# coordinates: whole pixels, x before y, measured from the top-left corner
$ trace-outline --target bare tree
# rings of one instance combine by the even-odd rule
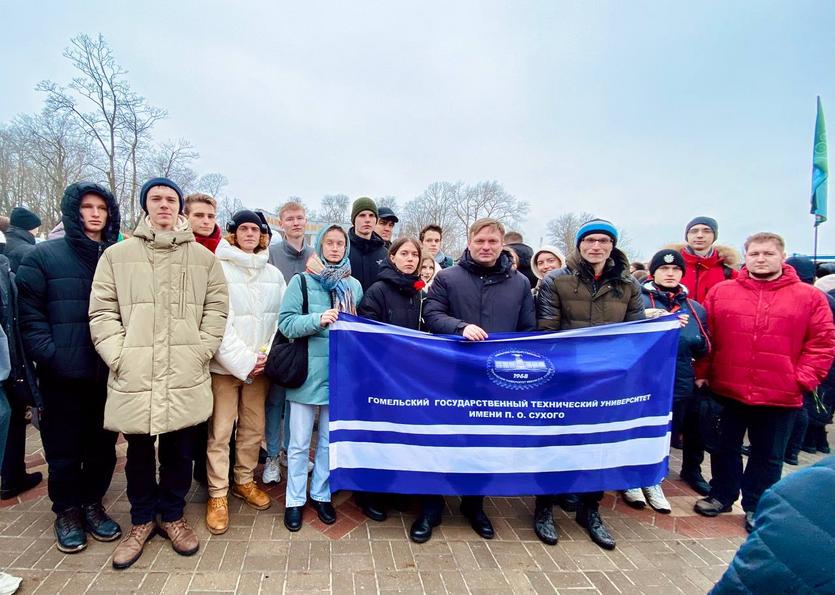
[[[349,206],[351,203],[349,196],[342,194],[335,195],[327,195],[322,198],[321,203],[321,209],[318,215],[318,220],[327,223],[344,223],[349,220]]]
[[[398,209],[398,201],[396,197],[391,195],[386,195],[375,199],[375,203],[377,204],[378,208],[382,207],[386,207],[391,208],[393,212],[397,213]]]
[[[133,226],[137,221],[139,213],[137,211],[137,197],[139,189],[139,178],[142,167],[143,150],[146,150],[150,142],[150,132],[156,122],[166,117],[167,113],[163,110],[147,105],[143,98],[131,93],[124,103],[124,108],[120,114],[122,121],[122,129],[120,133],[120,147],[123,158],[121,177],[122,190],[118,195],[122,214],[128,225]]]
[[[455,255],[461,251],[466,240],[466,231],[462,226],[455,212],[455,203],[459,200],[462,187],[462,183],[434,182],[419,196],[405,204],[399,215],[402,235],[418,237],[420,230],[427,225],[432,224],[439,225],[443,230],[443,240],[442,251]]]
[[[201,176],[197,181],[195,186],[197,191],[207,194],[217,199],[220,199],[222,189],[229,184],[229,180],[223,175],[219,173],[209,173]]]
[[[66,88],[52,81],[42,81],[36,88],[46,94],[47,109],[71,116],[101,152],[102,161],[94,164],[119,202],[127,224],[136,220],[135,200],[139,183],[139,173],[142,168],[140,155],[143,143],[148,143],[150,131],[156,122],[168,116],[165,111],[148,105],[145,99],[132,91],[126,79],[127,70],[118,64],[112,50],[100,33],[96,38],[83,34],[70,39],[70,45],[63,53],[78,73]]]
[[[547,223],[546,230],[548,240],[568,257],[575,251],[575,240],[576,234],[582,224],[587,221],[595,218],[595,216],[586,212],[577,213],[569,212],[561,215],[551,220]]]
[[[583,223],[596,218],[593,214],[586,212],[575,213],[569,211],[549,221],[546,228],[548,240],[555,246],[563,251],[567,258],[575,252],[575,241],[577,233]],[[628,256],[632,249],[631,238],[626,230],[619,229],[617,247]]]
[[[196,172],[191,167],[194,161],[200,157],[191,143],[185,139],[181,138],[174,141],[169,140],[156,147],[151,153],[143,165],[144,171],[144,177],[150,178],[160,176],[169,178],[175,181],[184,192],[189,192],[195,185],[198,179]]]
[[[500,183],[493,181],[485,181],[464,188],[459,201],[454,202],[454,211],[462,226],[466,229],[473,223],[479,219],[489,217],[499,220],[507,227],[515,227],[526,218],[529,208],[528,203],[518,199],[504,190]]]
[[[225,230],[226,225],[232,218],[235,213],[245,208],[242,202],[238,198],[234,197],[225,196],[221,199],[218,199],[216,218],[218,224],[222,230]]]

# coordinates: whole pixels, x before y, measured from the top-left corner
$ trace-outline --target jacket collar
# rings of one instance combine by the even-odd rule
[[[232,245],[223,239],[219,244],[215,253],[218,259],[228,262],[241,268],[250,269],[263,269],[268,262],[269,254],[268,250],[261,250],[260,252],[250,254],[243,251],[238,247]]]
[[[796,283],[802,283],[794,268],[784,263],[782,267],[782,273],[780,277],[771,281],[764,281],[756,279],[750,276],[747,268],[743,266],[737,279],[738,282],[750,289],[766,291],[774,291]]]
[[[150,224],[149,217],[145,217],[141,218],[134,232],[134,236],[142,239],[151,245],[152,248],[158,248],[163,249],[173,247],[177,245],[196,241],[187,220],[184,216],[179,215],[177,222],[173,230],[161,231],[153,229]]]
[[[194,236],[197,243],[205,247],[214,253],[222,240],[222,236],[220,228],[216,223],[212,233],[208,236],[201,236],[195,233]]]
[[[279,245],[284,254],[290,258],[297,260],[302,258],[309,250],[309,246],[303,246],[301,251],[298,250],[293,246],[286,240],[281,241]]]
[[[370,239],[363,238],[355,234],[355,228],[351,227],[349,231],[349,240],[353,249],[355,249],[363,253],[369,253],[381,248],[385,248],[385,242],[376,232],[372,232],[372,235]]]

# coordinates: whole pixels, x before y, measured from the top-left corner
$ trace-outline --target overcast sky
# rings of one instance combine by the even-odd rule
[[[222,172],[230,181],[227,191],[251,207],[271,208],[292,194],[315,206],[324,194],[396,195],[401,204],[421,193],[430,182],[498,180],[508,191],[532,205],[522,230],[529,244],[538,246],[548,220],[566,211],[590,211],[627,230],[639,254],[646,259],[667,242],[682,240],[684,224],[695,215],[712,215],[720,221],[720,240],[738,247],[749,233],[768,229],[785,235],[790,252],[811,252],[812,230],[809,202],[815,98],[819,93],[835,127],[835,2],[821,1],[677,3],[613,1],[477,2],[121,2],[0,2],[3,34],[0,38],[0,122],[41,108],[42,96],[33,89],[42,78],[66,83],[74,73],[61,54],[73,35],[104,33],[135,90],[171,114],[155,131],[156,139],[186,137],[199,149],[199,172]],[[821,226],[820,252],[835,254],[835,219]]]

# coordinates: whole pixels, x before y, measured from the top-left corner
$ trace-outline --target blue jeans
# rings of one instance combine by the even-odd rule
[[[11,417],[11,408],[6,395],[5,388],[0,385],[0,466],[2,466]]]
[[[265,436],[267,456],[275,459],[279,455],[280,444],[283,444],[283,450],[288,451],[290,432],[290,404],[286,400],[286,388],[273,384],[270,388],[265,406]],[[281,424],[282,413],[284,414],[283,429]]]
[[[310,498],[320,502],[330,502],[331,496],[329,485],[329,407],[303,404],[290,401],[290,443],[288,449],[288,459],[286,501],[286,507],[303,506],[306,502],[309,452],[316,410],[319,409],[319,432],[310,487]]]

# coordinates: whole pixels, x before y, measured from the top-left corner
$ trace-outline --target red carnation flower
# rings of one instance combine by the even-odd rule
[[[413,287],[418,291],[422,290],[426,285],[426,283],[422,280],[418,280],[414,282]]]

